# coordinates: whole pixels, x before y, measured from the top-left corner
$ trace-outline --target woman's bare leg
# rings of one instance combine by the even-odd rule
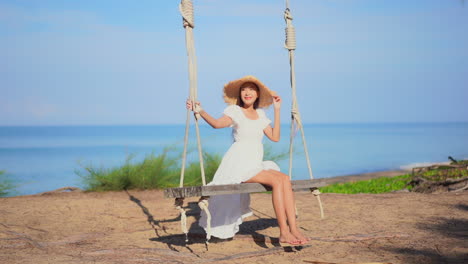
[[[308,241],[311,239],[306,238],[299,230],[297,225],[295,207],[295,201],[294,194],[289,176],[285,174],[278,171],[272,171],[273,174],[275,174],[283,180],[283,184],[284,202],[286,213],[287,221],[289,225],[290,231],[293,235],[303,243]]]
[[[272,199],[273,205],[277,219],[280,230],[280,242],[286,242],[295,245],[302,243],[296,236],[292,234],[288,225],[286,211],[284,195],[284,181],[281,176],[271,173],[271,171],[266,171],[264,170],[259,173],[247,181],[245,182],[252,183],[259,183],[267,185],[272,187]]]

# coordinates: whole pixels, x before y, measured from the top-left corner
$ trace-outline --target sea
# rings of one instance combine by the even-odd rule
[[[15,188],[8,196],[35,194],[68,186],[85,188],[81,175],[85,173],[84,167],[91,165],[97,168],[110,168],[122,165],[129,159],[133,162],[141,161],[147,155],[160,153],[168,148],[182,150],[186,125],[130,125],[128,126],[0,126],[0,170],[5,172],[0,178],[6,178],[14,184]],[[373,123],[351,124],[304,124],[304,131],[314,178],[324,178],[336,176],[390,170],[408,169],[413,167],[448,161],[448,156],[458,159],[468,159],[468,122],[458,123]],[[206,125],[200,125],[200,131],[203,151],[223,155],[232,144],[232,133],[230,128],[214,129]],[[309,175],[305,158],[301,132],[296,130],[294,134],[293,179],[309,179]],[[282,125],[282,133],[280,143],[269,142],[265,137],[264,144],[274,155],[289,152],[290,130],[289,125]],[[191,124],[189,136],[189,161],[198,161],[195,127]],[[288,158],[278,161],[282,171],[287,173],[289,162]]]

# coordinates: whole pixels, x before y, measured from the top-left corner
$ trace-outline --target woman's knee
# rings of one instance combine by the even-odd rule
[[[281,172],[277,171],[273,171],[273,175],[274,173],[278,179],[279,178],[283,183],[284,184],[291,184],[290,177],[287,175]]]
[[[273,188],[278,187],[283,185],[283,180],[275,174],[270,170],[263,170],[259,174],[244,182],[251,183],[259,183],[267,185]]]
[[[270,170],[268,172],[271,179],[271,185],[273,188],[278,186],[283,186],[284,182],[284,180],[282,176],[277,174],[278,173],[274,173],[274,171]]]

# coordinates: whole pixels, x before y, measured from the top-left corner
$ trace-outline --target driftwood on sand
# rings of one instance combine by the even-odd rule
[[[460,192],[468,189],[468,176],[466,176],[468,171],[468,165],[461,161],[460,163],[448,164],[437,164],[429,166],[412,168],[412,180],[406,185],[412,187],[413,192],[427,193],[442,192]]]
[[[77,187],[63,187],[55,190],[49,191],[48,191],[36,194],[37,195],[48,195],[57,193],[70,192],[80,192],[84,191]]]
[[[385,262],[339,262],[341,263],[333,262],[327,262],[319,261],[303,260],[303,261],[307,263],[318,264],[391,264],[393,263]]]

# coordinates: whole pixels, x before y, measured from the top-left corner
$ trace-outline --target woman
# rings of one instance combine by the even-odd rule
[[[224,110],[224,115],[218,119],[214,118],[202,109],[199,101],[194,105],[187,99],[186,107],[197,113],[210,125],[214,128],[232,127],[234,142],[224,156],[220,165],[209,185],[234,184],[243,182],[250,183],[261,183],[272,187],[272,200],[280,231],[280,242],[295,245],[306,244],[309,240],[298,229],[296,221],[294,197],[289,177],[279,171],[279,167],[273,161],[263,161],[263,147],[262,142],[263,134],[276,143],[280,140],[280,116],[281,98],[253,76],[246,76],[240,79],[232,81],[224,86],[224,101],[230,105]],[[212,215],[211,226],[212,235],[222,239],[233,237],[239,230],[242,219],[252,214],[249,207],[250,201],[250,194],[214,195],[209,199],[209,209]],[[271,121],[266,117],[265,112],[260,108],[267,107],[273,103],[274,108],[274,126],[270,125]],[[200,220],[200,225],[206,229],[206,215],[203,211]]]

